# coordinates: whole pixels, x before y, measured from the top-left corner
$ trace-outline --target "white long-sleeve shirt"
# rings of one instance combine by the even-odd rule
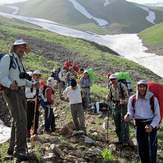
[[[71,104],[75,104],[82,103],[81,91],[79,86],[77,85],[76,89],[72,89],[71,86],[68,87],[64,90],[63,95],[64,97],[69,99],[69,103]]]
[[[25,79],[20,79],[19,75],[21,70],[21,72],[24,72],[23,66],[18,56],[15,53],[11,55],[13,55],[13,65],[9,70],[10,62],[10,56],[8,55],[6,55],[1,58],[0,65],[0,83],[5,87],[9,88],[13,81],[17,81],[16,82],[19,87],[23,86],[27,86],[31,87],[32,85],[33,84],[29,81]],[[19,70],[18,66],[19,64],[20,69],[20,70]],[[17,58],[17,63],[16,61]]]
[[[132,103],[133,97],[134,95],[129,98],[128,105],[128,115],[131,117],[129,118],[140,119],[147,119],[152,120],[151,125],[154,128],[158,126],[159,126],[160,118],[160,110],[158,100],[155,96],[154,99],[154,113],[151,109],[150,99],[153,94],[152,93],[148,91],[146,94],[146,95],[144,99],[140,98],[139,99],[137,95],[136,98],[135,104],[133,109]]]

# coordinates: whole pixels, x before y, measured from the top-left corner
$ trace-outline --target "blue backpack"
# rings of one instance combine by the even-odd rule
[[[1,60],[5,55],[9,55],[10,59],[10,60],[9,71],[13,65],[14,61],[13,63],[13,56],[8,54],[2,53],[0,53],[0,62]]]

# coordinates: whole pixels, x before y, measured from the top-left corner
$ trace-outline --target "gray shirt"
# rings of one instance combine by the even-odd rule
[[[33,84],[29,81],[25,79],[20,79],[19,75],[20,73],[21,72],[19,71],[24,72],[23,64],[22,63],[20,59],[17,55],[17,54],[13,53],[15,54],[11,54],[13,55],[13,65],[9,70],[10,62],[10,56],[8,54],[2,57],[0,63],[0,83],[5,87],[9,88],[13,81],[17,81],[16,82],[19,87],[23,86],[27,86],[31,87],[32,85]],[[19,69],[20,67],[20,71]]]

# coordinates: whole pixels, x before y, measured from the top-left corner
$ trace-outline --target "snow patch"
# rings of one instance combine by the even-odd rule
[[[105,20],[100,18],[97,18],[92,15],[90,15],[92,14],[88,12],[80,3],[75,0],[69,0],[73,5],[76,10],[77,10],[82,14],[89,19],[93,19],[99,26],[105,26],[109,24],[108,21]]]

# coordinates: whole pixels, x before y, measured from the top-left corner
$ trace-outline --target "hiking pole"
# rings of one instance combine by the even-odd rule
[[[34,146],[34,142],[36,138],[36,134],[34,133],[36,128],[36,115],[38,103],[38,90],[36,90],[37,92],[36,93],[35,104],[34,109],[34,113],[33,126],[33,132],[31,138],[31,145]]]
[[[152,163],[152,155],[151,146],[150,133],[148,133],[148,147],[149,159],[149,163]]]

